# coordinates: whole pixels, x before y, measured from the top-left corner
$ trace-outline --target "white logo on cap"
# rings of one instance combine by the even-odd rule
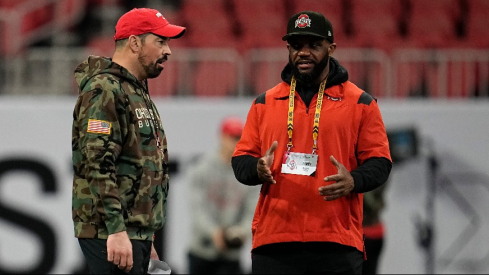
[[[295,26],[297,29],[297,27],[301,28],[310,27],[311,25],[311,18],[310,20],[307,14],[301,14],[295,22]]]
[[[163,15],[159,12],[155,15],[159,18],[160,17],[164,19],[165,19]]]
[[[328,36],[332,36],[331,31],[328,31]]]

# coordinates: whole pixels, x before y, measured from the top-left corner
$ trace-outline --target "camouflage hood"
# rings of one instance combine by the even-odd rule
[[[97,56],[89,56],[86,60],[79,64],[75,70],[75,79],[80,91],[83,91],[84,88],[94,76],[101,74],[108,73],[133,83],[139,86],[139,83],[135,77],[131,74],[125,68],[114,62],[109,58]]]

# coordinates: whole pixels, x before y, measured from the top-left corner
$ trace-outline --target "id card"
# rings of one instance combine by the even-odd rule
[[[314,154],[310,154],[291,152],[286,152],[283,159],[281,172],[285,174],[289,174],[304,175],[309,176],[313,174],[316,170],[317,166],[318,155]]]

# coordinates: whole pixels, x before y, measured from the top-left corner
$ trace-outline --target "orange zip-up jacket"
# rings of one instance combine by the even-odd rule
[[[253,238],[252,249],[267,244],[285,242],[334,242],[354,247],[363,252],[362,222],[363,193],[353,193],[332,201],[326,201],[319,194],[318,188],[333,182],[324,182],[324,178],[329,175],[337,174],[337,169],[328,158],[331,154],[350,171],[371,157],[379,157],[391,160],[387,135],[378,105],[372,97],[349,81],[326,88],[320,117],[317,152],[318,156],[317,171],[313,176],[294,175],[281,173],[282,158],[287,149],[288,138],[287,125],[290,86],[287,82],[282,82],[258,97],[253,103],[249,111],[243,134],[236,147],[233,157],[245,155],[261,158],[274,141],[278,141],[278,147],[274,154],[274,161],[271,168],[276,184],[263,184],[255,212],[252,227]],[[296,92],[294,103],[293,142],[292,152],[311,154],[313,145],[313,125],[317,100],[317,93],[308,108]]]

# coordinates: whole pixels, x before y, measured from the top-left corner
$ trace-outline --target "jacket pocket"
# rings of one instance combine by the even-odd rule
[[[167,175],[162,170],[158,171],[153,171],[143,168],[140,179],[135,187],[133,185],[133,197],[128,199],[126,203],[127,207],[126,209],[127,213],[128,225],[137,227],[139,226],[148,227],[156,229],[162,227],[166,214],[165,210],[167,193]]]

